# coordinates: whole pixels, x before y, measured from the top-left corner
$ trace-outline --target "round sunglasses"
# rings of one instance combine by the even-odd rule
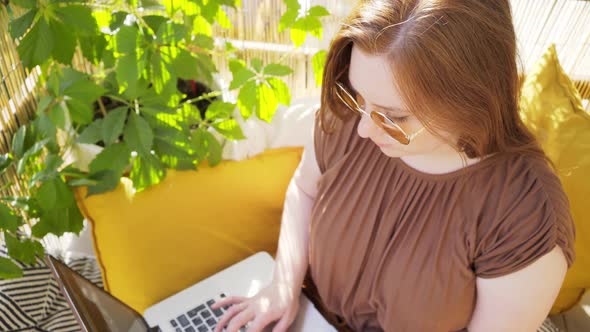
[[[368,112],[361,108],[356,100],[340,82],[335,82],[334,93],[350,110],[360,115],[368,115],[374,122],[377,125],[390,136],[403,145],[408,145],[417,136],[425,130],[425,126],[411,134],[407,134],[402,128],[384,113],[377,111]]]

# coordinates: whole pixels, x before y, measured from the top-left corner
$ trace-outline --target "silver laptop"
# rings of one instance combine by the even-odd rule
[[[259,252],[196,284],[146,309],[143,316],[108,293],[95,285],[50,255],[45,256],[49,266],[58,281],[61,290],[72,309],[83,331],[88,332],[103,332],[107,331],[124,332],[200,332],[213,331],[219,319],[229,307],[212,310],[211,305],[222,298],[229,296],[241,296],[250,297],[254,295],[271,281],[274,265],[274,259],[266,252]],[[336,332],[335,328],[327,322],[305,295],[301,294],[298,315],[288,331],[293,332]],[[267,327],[264,331],[271,331],[274,324]]]

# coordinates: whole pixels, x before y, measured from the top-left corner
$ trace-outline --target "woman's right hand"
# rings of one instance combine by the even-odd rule
[[[294,320],[299,309],[299,297],[301,292],[301,288],[295,289],[289,284],[274,281],[251,298],[239,297],[235,296],[229,297],[215,303],[212,307],[214,309],[221,307],[230,306],[226,312],[221,316],[214,331],[221,332],[225,326],[227,332],[237,332],[243,327],[250,323],[247,328],[247,332],[260,332],[268,325],[277,320],[279,321],[273,328],[272,332],[282,332],[287,330]]]

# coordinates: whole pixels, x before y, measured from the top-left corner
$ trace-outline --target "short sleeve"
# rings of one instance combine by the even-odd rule
[[[323,130],[320,119],[320,110],[315,114],[314,125],[314,145],[317,163],[322,174],[343,156],[350,148],[355,138],[356,126],[358,117],[350,117],[349,119],[341,120],[330,114],[326,114],[324,121],[327,121],[327,125],[329,132]],[[333,123],[333,127],[329,126]]]
[[[500,194],[494,212],[488,211],[489,218],[482,218],[476,232],[477,242],[473,265],[476,276],[484,278],[499,277],[522,269],[549,252],[557,245],[561,248],[564,254],[569,268],[575,259],[574,245],[575,235],[575,228],[572,218],[568,201],[558,177],[551,170],[548,165],[544,166],[538,164],[524,169],[517,169],[511,174],[513,179],[509,181],[499,190]]]

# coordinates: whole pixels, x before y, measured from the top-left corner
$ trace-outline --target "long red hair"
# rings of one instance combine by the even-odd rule
[[[359,3],[345,21],[331,43],[324,71],[321,99],[322,105],[318,115],[323,130],[328,132],[333,128],[334,116],[342,121],[352,115],[333,93],[334,82],[340,75],[342,84],[349,84],[347,68],[349,64],[353,43],[367,54],[385,56],[390,60],[392,71],[395,75],[394,81],[405,104],[422,123],[429,123],[426,128],[436,136],[438,130],[455,134],[460,140],[452,145],[472,159],[501,152],[525,153],[548,160],[537,141],[521,120],[518,103],[521,83],[518,74],[518,66],[523,67],[518,58],[511,8],[508,0],[389,0],[366,0]]]

